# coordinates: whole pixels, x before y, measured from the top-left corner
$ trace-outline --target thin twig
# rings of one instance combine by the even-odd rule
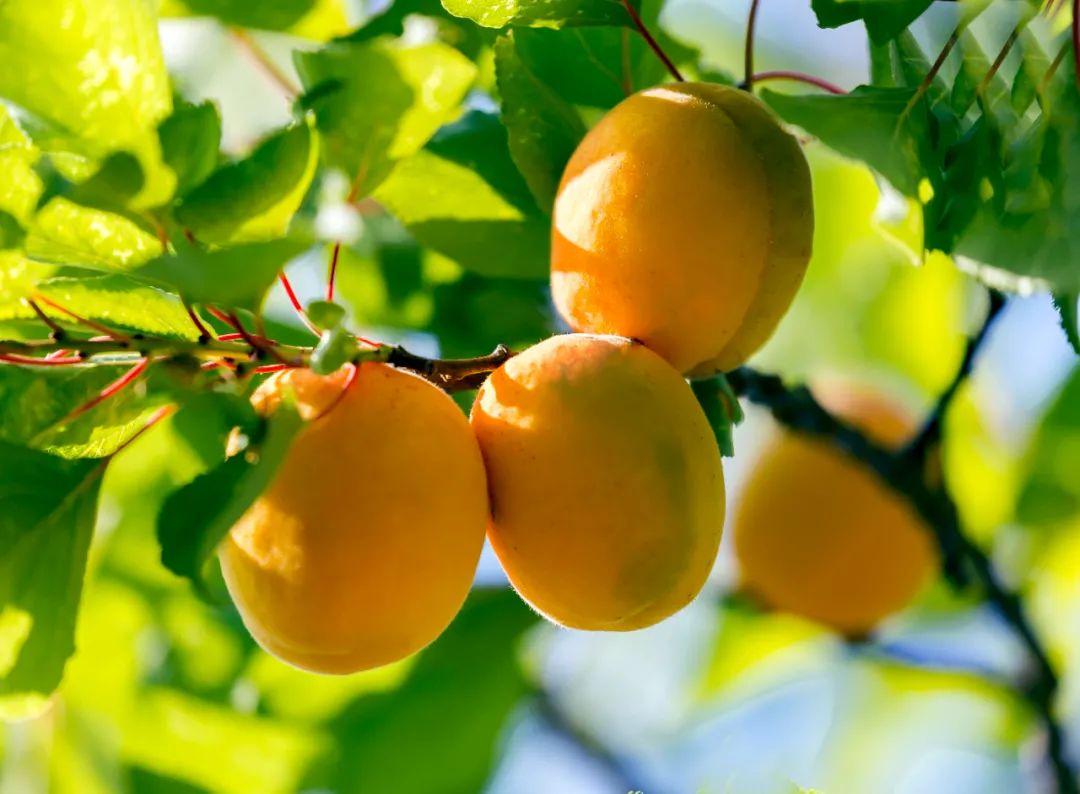
[[[210,330],[202,321],[198,316],[191,304],[185,299],[183,303],[186,313],[199,334],[199,339],[208,341],[215,338]]]
[[[836,95],[846,95],[847,91],[837,85],[818,77],[796,71],[782,70],[773,70],[759,73],[753,76],[751,84],[775,80],[787,80],[799,82],[811,85]]]
[[[43,311],[40,307],[37,302],[30,298],[25,298],[24,301],[34,312],[41,321],[50,329],[52,338],[57,341],[61,340],[66,335],[66,331]]]
[[[1040,80],[1036,87],[1037,94],[1041,96],[1045,94],[1046,89],[1063,61],[1070,48],[1070,42],[1064,42],[1048,67],[1046,72]]]
[[[1026,19],[1015,27],[1007,39],[987,72],[978,85],[976,91],[978,95],[984,94],[994,77],[999,71],[1007,56],[1018,39],[1020,33],[1027,23]]]
[[[951,52],[958,42],[960,36],[967,24],[962,23],[953,30],[940,52],[902,112],[900,116],[901,121],[906,118],[930,88]],[[896,125],[899,129],[900,122]]]
[[[334,301],[336,276],[342,246],[342,242],[339,240],[334,242],[330,260],[327,281],[326,301]]]
[[[623,5],[631,19],[636,29],[674,78],[681,83],[685,80],[673,62],[667,55],[657,41],[648,30],[640,16],[630,0],[622,0]]]
[[[755,79],[754,68],[754,47],[756,23],[760,0],[751,0],[747,23],[744,48],[744,81],[740,87],[748,91],[752,90]]]
[[[272,81],[290,101],[299,96],[301,90],[260,46],[254,40],[247,31],[240,28],[231,28],[229,33],[260,71]]]
[[[321,330],[311,321],[299,300],[286,274],[283,271],[279,273],[279,281],[283,288],[294,311],[305,326],[310,331],[316,336],[321,336]]]
[[[1004,307],[1006,300],[1004,295],[996,290],[989,290],[989,306],[985,320],[978,330],[968,341],[960,364],[952,380],[941,394],[921,429],[908,444],[902,454],[912,460],[921,460],[941,438],[944,418],[961,385],[966,382],[972,371],[976,357],[981,350],[992,326]]]

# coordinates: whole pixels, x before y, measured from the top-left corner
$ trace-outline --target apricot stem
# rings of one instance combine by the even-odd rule
[[[678,69],[649,31],[637,11],[629,0],[622,0],[623,4],[635,27],[638,32],[664,65],[672,76],[680,83],[685,80]]]

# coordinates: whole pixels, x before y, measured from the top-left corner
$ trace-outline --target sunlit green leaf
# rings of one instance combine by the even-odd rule
[[[296,52],[295,61],[305,88],[314,96],[309,106],[314,109],[324,144],[324,156],[328,163],[344,170],[353,181],[354,196],[365,196],[386,177],[395,162],[419,150],[441,125],[458,115],[460,104],[476,75],[475,66],[453,48],[436,43],[405,47],[380,39],[364,43],[338,42],[313,52]]]
[[[154,389],[144,380],[132,385],[77,417],[69,418],[71,412],[87,403],[125,372],[130,365],[84,367],[74,366],[45,368],[38,367],[4,366],[0,370],[0,440],[42,450],[66,458],[98,458],[108,456],[140,430],[150,415],[168,399],[163,390],[168,386],[168,374],[152,369],[149,376],[161,379]]]
[[[111,272],[131,270],[160,254],[162,246],[156,235],[126,216],[77,204],[65,198],[59,197],[50,201],[35,217],[25,242],[26,254],[36,260]]]
[[[301,122],[272,135],[259,144],[248,157],[220,168],[186,196],[176,211],[177,221],[192,231],[201,242],[223,244],[276,238],[283,235],[310,185],[318,159],[318,140],[310,124]]]
[[[102,464],[92,461],[67,461],[39,452],[0,442],[0,532],[0,718],[29,718],[45,707],[49,696],[59,683],[67,660],[74,650],[75,623],[96,509]]]
[[[4,107],[0,104],[0,210],[8,214],[23,226],[28,225],[42,189],[41,179],[35,172],[33,166],[38,156],[37,151],[28,138],[16,125]]]
[[[509,25],[528,27],[545,27],[554,28],[597,25],[632,26],[632,21],[624,5],[616,0],[494,0],[443,0],[444,6],[452,15],[469,19],[484,27],[499,28]]]
[[[58,268],[54,265],[30,261],[19,250],[0,251],[0,320],[29,319],[35,316],[31,308],[22,301],[31,295],[38,283],[52,276]]]
[[[263,0],[254,3],[247,0],[180,0],[192,14],[215,17],[227,25],[272,30],[285,31],[298,22],[315,6],[317,0]]]
[[[197,338],[198,334],[182,303],[176,296],[121,275],[102,275],[98,276],[52,278],[39,284],[37,291],[80,316],[103,323],[114,329],[191,340]],[[66,319],[63,314],[56,313],[57,319]],[[46,305],[45,310],[53,313]]]
[[[501,118],[508,132],[510,154],[540,207],[550,212],[563,170],[585,132],[585,125],[574,109],[560,96],[532,73],[517,54],[514,34],[501,36],[495,46],[495,65],[501,104]]]
[[[549,221],[539,210],[510,156],[504,128],[494,116],[473,111],[459,122],[444,129],[425,149],[400,164],[376,195],[421,243],[452,258],[466,268],[485,275],[536,277],[547,273],[550,226]]]
[[[153,6],[143,0],[13,0],[0,5],[0,95],[75,136],[102,154],[123,148],[136,154],[150,177],[145,191],[147,203],[172,191],[171,181],[160,167],[160,152],[155,127],[171,111],[171,92],[159,44]]]

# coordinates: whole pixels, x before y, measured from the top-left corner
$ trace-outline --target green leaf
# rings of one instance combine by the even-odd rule
[[[180,0],[192,14],[215,17],[226,25],[276,31],[287,31],[315,7],[317,0],[262,0],[255,2],[248,0]]]
[[[1020,32],[1015,49],[1020,55],[1020,63],[1011,88],[1011,100],[1014,112],[1023,114],[1036,98],[1037,88],[1043,77],[1047,72],[1050,62],[1038,39],[1030,30],[1026,28]]]
[[[1080,457],[1080,368],[1074,368],[1070,377],[1043,418],[1031,445],[1027,463],[1027,478],[1017,505],[1017,517],[1024,524],[1036,527],[1055,526],[1071,520],[1080,514],[1080,479],[1076,475],[1076,462]]]
[[[106,387],[122,375],[133,363],[120,366],[72,366],[45,368],[5,365],[0,370],[0,440],[44,451],[65,458],[99,458],[108,456],[139,432],[152,413],[170,398],[167,393],[172,378],[159,368],[153,368],[136,384],[131,385],[77,417],[69,419],[71,412],[94,398]]]
[[[517,52],[513,32],[500,37],[494,47],[496,76],[501,102],[501,118],[508,132],[510,154],[540,207],[550,213],[564,168],[586,131],[585,126],[577,112],[553,90],[537,78],[522,61]]]
[[[845,95],[789,95],[763,89],[762,97],[785,121],[801,127],[838,153],[863,161],[887,179],[901,192],[910,196],[917,196],[919,183],[925,172],[923,164],[923,148],[928,137],[928,123],[923,102],[904,113],[915,92],[911,89],[862,86]]]
[[[0,209],[0,250],[14,249],[20,246],[25,238],[25,231],[17,219],[5,210]]]
[[[46,280],[38,285],[37,291],[79,315],[105,324],[118,330],[143,333],[192,341],[199,336],[182,303],[176,296],[121,275],[102,275],[78,277],[58,277]],[[53,312],[47,307],[42,307],[59,318],[65,317]]]
[[[29,225],[43,187],[41,179],[33,169],[38,156],[38,152],[29,139],[15,123],[5,108],[0,104],[0,210],[9,215],[23,227]]]
[[[32,310],[23,302],[23,298],[29,296],[40,282],[54,275],[57,267],[53,265],[35,262],[28,259],[19,251],[11,250],[0,250],[0,320],[29,319],[35,316]]]
[[[1080,294],[1076,293],[1067,294],[1057,293],[1053,295],[1053,303],[1059,315],[1060,323],[1068,341],[1075,352],[1080,356],[1080,316],[1078,316],[1078,300],[1080,300]]]
[[[204,595],[210,592],[206,579],[206,567],[221,540],[268,486],[303,422],[292,407],[284,405],[266,422],[265,435],[245,451],[234,455],[215,468],[199,476],[170,495],[164,503],[158,517],[157,532],[162,551],[162,563],[172,572],[191,580]]]
[[[220,114],[215,104],[209,101],[198,104],[180,103],[157,128],[164,162],[173,170],[176,178],[176,195],[182,196],[203,182],[217,167],[221,135],[221,121]]]
[[[418,657],[406,680],[394,690],[357,697],[329,726],[339,745],[332,763],[319,766],[301,788],[330,790],[347,794],[390,792],[397,794],[430,794],[434,792],[470,792],[483,790],[491,772],[505,724],[528,689],[517,660],[520,637],[537,619],[508,587],[495,590],[475,590],[446,632]],[[454,714],[454,730],[447,730],[445,715]]]
[[[451,15],[469,19],[484,27],[499,28],[507,26],[558,28],[580,26],[606,25],[632,27],[632,20],[622,3],[617,0],[494,0],[443,0],[443,6]]]
[[[0,442],[0,541],[0,719],[28,719],[43,710],[62,677],[65,663],[74,651],[74,631],[90,541],[93,530],[102,465],[94,461],[68,461],[36,451]]]
[[[123,215],[77,204],[63,197],[56,197],[37,213],[25,239],[26,255],[35,260],[111,272],[132,270],[158,255],[162,249],[160,240],[135,221]]]
[[[213,304],[228,308],[246,309],[257,311],[266,293],[286,263],[310,247],[309,240],[283,239],[266,242],[249,243],[210,251],[192,246],[182,248],[174,255],[161,256],[131,272],[132,276],[156,283],[179,294],[194,303]]]
[[[567,31],[518,28],[513,31],[516,52],[525,67],[558,96],[572,105],[590,108],[609,109],[635,91],[653,86],[667,79],[667,70],[639,35],[626,38],[626,31],[616,28],[577,28]],[[658,36],[662,32],[657,25],[652,25]]]
[[[221,244],[271,239],[283,236],[309,187],[318,161],[318,141],[310,123],[300,122],[273,134],[260,143],[247,158],[221,167],[184,198],[175,213],[178,222],[191,230],[202,243]]]
[[[313,52],[296,52],[296,65],[317,120],[317,126],[323,137],[325,161],[345,171],[353,181],[353,197],[365,197],[387,176],[395,162],[418,151],[440,126],[456,116],[463,98],[475,79],[476,67],[455,49],[436,42],[412,47],[398,46],[384,38],[363,43],[339,42]],[[325,90],[328,82],[335,90]]]
[[[734,426],[742,421],[743,415],[738,399],[722,374],[710,378],[691,381],[691,388],[712,428],[722,455],[728,457],[734,457],[733,434]]]
[[[423,151],[400,163],[386,183],[376,192],[376,196],[410,231],[419,242],[457,261],[464,267],[487,276],[537,277],[547,275],[550,223],[537,206],[511,158],[504,129],[495,116],[474,111],[456,123],[443,129]]]
[[[346,313],[345,308],[336,303],[322,300],[316,300],[308,304],[306,311],[311,322],[321,328],[331,328],[339,326],[345,319]]]
[[[135,153],[148,177],[143,199],[151,205],[172,192],[172,179],[161,167],[156,125],[171,112],[171,90],[159,44],[153,5],[139,0],[96,0],[92,4],[79,0],[13,0],[0,4],[0,95],[74,136],[102,155],[121,149]]]
[[[986,134],[979,139],[961,141],[970,151],[958,150],[949,154],[950,160],[979,158],[980,191],[967,197],[975,203],[969,223],[955,233],[954,252],[961,264],[991,285],[1010,290],[1041,288],[1067,294],[1080,291],[1080,245],[1074,230],[1080,227],[1080,183],[1061,175],[1074,173],[1080,166],[1080,96],[1067,80],[1056,95],[1046,97],[1043,115],[1015,141],[1004,140],[1001,131],[984,116]]]
[[[872,41],[879,44],[891,40],[905,29],[931,5],[932,0],[812,0],[812,7],[817,17],[819,26],[825,28],[835,28],[857,20],[862,20]]]

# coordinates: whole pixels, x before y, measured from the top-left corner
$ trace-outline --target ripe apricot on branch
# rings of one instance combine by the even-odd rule
[[[734,546],[744,587],[771,606],[813,619],[847,635],[860,636],[913,600],[937,566],[931,534],[908,503],[877,478],[876,474],[828,443],[786,431],[764,454],[751,474],[735,509]],[[825,393],[827,406],[883,445],[898,447],[910,434],[913,424],[908,416],[877,395]]]
[[[383,364],[365,363],[344,396],[346,369],[322,378],[307,370],[291,370],[273,376],[258,389],[252,401],[261,411],[272,412],[291,389],[303,417],[311,422],[300,431],[269,488],[235,525],[220,549],[222,570],[231,595],[253,637],[269,652],[298,667],[323,673],[349,673],[399,660],[433,641],[455,616],[469,591],[481,550],[488,511],[484,470],[477,442],[462,412],[444,392],[419,377]]]
[[[596,630],[631,630],[654,624],[687,605],[701,589],[713,565],[721,534],[724,509],[723,475],[717,446],[708,423],[685,380],[661,358],[646,348],[623,338],[577,334],[553,337],[523,352],[495,371],[480,390],[470,415],[487,466],[493,518],[487,534],[511,582],[526,601],[551,620],[569,627]]]
[[[712,84],[684,83],[641,91],[620,103],[586,135],[566,167],[555,202],[550,282],[556,307],[574,330],[621,335],[640,340],[681,371],[710,372],[728,370],[742,363],[766,341],[789,306],[806,270],[812,244],[813,212],[809,169],[798,142],[781,128],[769,110],[747,92]]]

